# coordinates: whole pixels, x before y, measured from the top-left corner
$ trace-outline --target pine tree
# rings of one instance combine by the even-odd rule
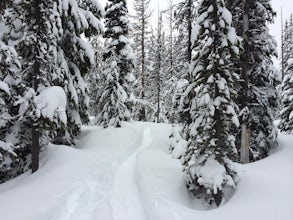
[[[255,160],[263,158],[267,156],[270,149],[277,146],[277,131],[273,123],[274,117],[274,110],[276,107],[277,93],[275,88],[276,76],[276,71],[273,66],[272,57],[277,56],[276,47],[276,42],[269,33],[268,24],[273,22],[275,14],[271,6],[270,0],[260,0],[254,1],[250,0],[246,0],[248,11],[249,30],[247,34],[248,38],[248,45],[249,51],[244,50],[241,61],[248,61],[247,79],[241,82],[239,90],[248,92],[239,92],[237,104],[240,108],[241,112],[240,118],[241,124],[246,123],[250,131],[249,151],[250,155],[250,160]],[[242,0],[235,1],[227,1],[227,5],[229,9],[233,14],[237,35],[243,36],[244,32],[243,27],[243,19]],[[238,69],[239,75],[243,69],[241,62],[235,62],[234,68]],[[240,146],[241,140],[241,131],[236,129],[237,137],[237,145]],[[245,75],[241,77],[245,79]]]
[[[148,39],[150,35],[150,26],[149,20],[151,16],[152,12],[149,7],[150,0],[134,0],[133,4],[134,6],[135,15],[131,17],[133,17],[133,37],[135,52],[136,59],[134,72],[135,76],[140,82],[136,82],[136,96],[142,99],[136,101],[138,105],[139,109],[137,109],[135,117],[140,121],[145,121],[148,119],[147,114],[148,116],[147,108],[150,104],[148,102],[147,98],[147,94],[148,75],[149,75],[147,67],[148,66],[147,59],[147,53],[148,55],[147,47],[148,43],[149,45]]]
[[[174,28],[178,29],[178,33],[175,37],[174,42],[174,78],[173,80],[175,85],[173,85],[174,88],[172,100],[172,104],[173,108],[171,111],[170,116],[174,121],[178,122],[183,125],[189,124],[188,120],[190,117],[187,111],[183,110],[183,113],[178,107],[184,103],[180,103],[180,98],[184,89],[185,91],[188,84],[185,80],[188,76],[187,72],[188,72],[189,63],[191,62],[191,57],[192,51],[191,44],[192,24],[196,16],[196,11],[197,1],[189,0],[180,1],[180,2],[174,6]],[[185,127],[183,129],[183,136],[187,135]]]
[[[293,17],[291,14],[290,21],[286,22],[285,29],[284,40],[283,45],[284,43],[284,51],[286,56],[284,56],[284,74],[283,81],[281,85],[281,96],[282,108],[280,112],[280,118],[281,120],[279,124],[279,128],[283,131],[288,133],[292,132],[293,128],[293,105],[292,100],[293,90],[292,92],[293,84],[293,80],[292,82],[293,74]]]
[[[283,43],[283,55],[282,66],[284,69],[283,74],[284,72],[283,78],[285,75],[285,71],[288,61],[293,55],[292,47],[293,35],[293,16],[291,13],[290,19],[285,21],[284,29],[282,35],[283,33],[283,40],[282,45]]]
[[[156,123],[163,122],[167,122],[165,107],[165,91],[166,69],[166,59],[165,36],[163,30],[162,12],[160,10],[158,13],[158,23],[157,27],[156,36],[152,35],[152,48],[149,49],[149,59],[152,64],[149,68],[150,77],[149,75],[150,84],[147,88],[151,90],[151,94],[152,96],[148,98],[154,106],[154,115],[155,116],[151,117]]]
[[[129,121],[131,114],[131,108],[129,99],[132,93],[130,82],[133,79],[132,74],[132,70],[134,66],[134,56],[128,39],[129,25],[128,12],[126,2],[125,0],[109,0],[110,4],[107,4],[105,10],[106,14],[105,17],[106,19],[105,24],[106,30],[104,36],[106,40],[106,45],[103,54],[103,58],[108,65],[107,66],[103,73],[104,87],[104,91],[100,98],[100,110],[95,120],[97,124],[102,125],[105,127],[112,126],[121,127],[121,121]]]
[[[38,168],[40,148],[48,144],[46,143],[57,134],[54,130],[63,126],[62,121],[49,118],[43,113],[43,109],[38,101],[38,97],[45,88],[52,86],[52,82],[53,72],[55,68],[54,58],[54,54],[58,38],[55,31],[57,29],[56,22],[51,15],[55,13],[56,5],[56,1],[48,1],[36,0],[32,1],[24,0],[13,1],[13,3],[4,16],[4,22],[7,26],[8,31],[4,33],[3,38],[6,42],[15,47],[16,51],[21,57],[20,61],[22,66],[20,80],[21,89],[18,88],[17,100],[14,100],[13,107],[7,111],[14,112],[18,109],[17,121],[15,121],[11,130],[10,139],[13,139],[11,144],[18,146],[24,150],[26,155],[22,155],[22,163],[18,168],[17,173],[22,173],[31,162],[32,172],[36,171]]]
[[[7,105],[7,112],[14,117],[14,121],[6,124],[6,133],[1,134],[9,146],[20,149],[12,162],[14,167],[13,174],[7,176],[10,178],[23,172],[31,166],[33,172],[38,169],[39,155],[41,149],[57,137],[64,139],[71,138],[71,143],[80,130],[81,124],[78,124],[79,131],[73,126],[66,126],[67,120],[64,104],[69,103],[67,110],[71,125],[73,116],[75,120],[79,116],[79,112],[75,112],[70,106],[79,109],[85,109],[84,105],[74,105],[79,102],[72,103],[73,97],[81,97],[80,94],[84,92],[80,70],[84,73],[90,69],[91,51],[86,42],[80,37],[84,33],[86,37],[101,30],[100,20],[95,15],[101,16],[100,6],[96,2],[84,1],[80,3],[81,9],[73,1],[63,3],[57,0],[15,0],[7,10],[3,18],[6,30],[1,38],[6,44],[15,48],[16,52],[8,60],[18,59],[21,66],[21,70],[2,70],[1,80],[13,89],[14,93],[10,91],[11,96]],[[53,106],[47,94],[54,95],[59,106]],[[67,18],[69,13],[72,19],[77,22],[77,26]],[[94,13],[87,13],[89,8],[95,9]],[[6,80],[18,79],[13,83]],[[69,98],[67,103],[64,90]],[[74,27],[79,30],[74,32]],[[82,101],[87,100],[85,96]],[[9,67],[4,65],[5,69]],[[73,41],[69,42],[73,37]]]
[[[191,41],[192,35],[192,23],[194,20],[196,13],[195,7],[196,3],[196,1],[192,0],[183,0],[185,1],[180,1],[175,7],[174,12],[175,24],[175,28],[178,29],[179,34],[177,43],[179,43],[183,44],[183,56],[185,61],[190,62],[192,57],[192,52],[191,45],[192,39]]]
[[[21,146],[17,145],[20,143],[15,142],[13,133],[17,133],[17,130],[14,130],[16,124],[19,118],[18,115],[18,108],[14,104],[24,87],[21,85],[20,72],[21,65],[20,64],[19,58],[14,48],[7,45],[0,40],[0,141],[0,183],[4,182],[10,178],[15,177],[21,170],[18,169],[20,166],[22,170],[21,164],[24,163],[24,156],[27,154],[25,149]]]
[[[89,123],[89,113],[88,115],[89,104],[88,89],[84,81],[85,76],[90,73],[92,68],[95,64],[95,55],[89,41],[85,40],[83,36],[84,36],[88,39],[101,33],[102,27],[101,18],[104,12],[104,11],[98,1],[94,0],[87,0],[83,1],[75,0],[70,1],[59,1],[61,13],[61,36],[55,58],[57,63],[57,74],[62,77],[55,77],[54,84],[63,87],[67,95],[67,106],[68,126],[59,131],[60,136],[54,140],[54,143],[61,144],[75,144],[75,137],[80,135],[82,123]]]
[[[95,64],[91,71],[86,77],[86,81],[88,85],[89,89],[89,95],[90,101],[89,105],[90,113],[91,116],[96,116],[98,113],[99,102],[99,98],[103,89],[102,87],[102,83],[101,78],[103,66],[103,60],[102,56],[103,46],[102,37],[100,36],[96,36],[90,39],[90,40],[93,50],[95,54]]]
[[[185,56],[183,50],[179,47],[185,44],[177,41],[177,43],[175,46],[175,35],[173,30],[175,25],[174,12],[174,8],[173,1],[169,0],[169,8],[163,12],[167,13],[167,20],[168,32],[165,44],[165,56],[164,54],[165,62],[163,63],[164,69],[165,78],[164,80],[165,84],[164,89],[164,105],[166,110],[166,116],[169,122],[174,123],[176,118],[176,115],[174,111],[173,104],[172,100],[174,96],[178,80],[181,76],[181,71],[186,72],[187,71],[186,67],[188,62],[181,58]],[[186,46],[185,49],[186,51]]]
[[[195,196],[203,198],[210,204],[220,205],[224,200],[226,190],[235,188],[235,177],[236,173],[232,167],[229,158],[236,152],[235,145],[235,139],[232,128],[239,125],[237,114],[238,108],[235,102],[235,97],[236,93],[233,84],[240,77],[230,68],[234,66],[231,60],[239,58],[240,43],[232,25],[232,15],[225,7],[224,0],[202,0],[199,5],[198,10],[198,16],[194,27],[193,44],[193,54],[190,76],[188,77],[189,83],[181,98],[183,104],[190,116],[188,130],[188,145],[182,159],[187,187]],[[212,166],[213,172],[209,171]]]

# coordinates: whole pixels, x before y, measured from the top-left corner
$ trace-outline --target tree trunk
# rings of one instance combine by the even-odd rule
[[[141,67],[141,85],[142,83],[141,99],[144,100],[145,98],[145,18],[143,17],[142,20],[142,28],[141,45],[142,50]],[[142,121],[146,121],[146,111],[144,106],[143,105],[140,113],[140,117],[139,120]],[[144,16],[145,13],[144,2],[143,5],[142,9],[143,13],[142,13]]]
[[[192,56],[192,50],[191,46],[192,46],[191,42],[192,28],[192,0],[188,0],[188,61],[191,62]]]
[[[158,46],[157,57],[157,66],[158,64],[157,71],[157,114],[156,112],[157,116],[156,122],[159,123],[160,119],[160,110],[161,102],[160,98],[161,92],[161,57],[161,49],[162,44],[161,40],[162,18],[162,12],[159,12],[158,25],[158,38],[157,42]]]
[[[244,92],[243,105],[241,106],[247,106],[248,102],[248,85],[249,63],[249,12],[249,5],[248,0],[243,0],[243,42],[244,52],[242,56],[242,76],[244,80],[243,88]],[[249,163],[249,148],[250,130],[247,124],[247,117],[246,120],[242,122],[242,130],[241,145],[240,154],[241,162],[244,163]]]
[[[281,10],[281,76],[283,81],[284,73],[284,67],[285,69],[284,64],[284,37],[283,22],[283,18],[282,7]]]
[[[34,118],[32,122],[32,160],[31,164],[32,168],[32,172],[34,172],[38,170],[39,166],[39,159],[40,147],[39,140],[40,136],[39,125],[39,120],[35,118]],[[37,91],[38,83],[38,78],[40,75],[40,63],[38,58],[39,54],[38,53],[38,49],[35,53],[34,73],[33,80],[32,84],[35,91]],[[35,10],[35,14],[36,24],[39,27],[41,27],[41,15],[40,4],[40,0],[34,0],[34,4],[33,6]],[[38,28],[37,31],[36,36],[37,34],[37,40],[36,44],[39,44],[41,32],[40,28]],[[32,116],[35,117],[37,116]]]
[[[170,16],[169,20],[170,36],[170,75],[172,78],[174,74],[173,65],[173,7],[172,9],[173,5],[173,1],[171,0],[170,1],[170,7],[169,16]]]
[[[32,162],[31,167],[32,165],[32,171],[33,173],[38,170],[39,166],[39,157],[40,149],[39,138],[40,134],[39,133],[39,129],[38,122],[37,122],[33,124],[32,131]]]
[[[249,163],[249,145],[250,133],[250,129],[245,125],[247,124],[243,124],[242,127],[241,141],[241,145],[240,156],[241,154],[240,162],[244,164]]]

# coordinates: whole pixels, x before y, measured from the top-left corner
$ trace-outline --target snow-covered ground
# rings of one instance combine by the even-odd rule
[[[95,127],[86,127],[84,130],[76,149],[64,146],[49,146],[48,151],[42,159],[40,170],[33,174],[26,173],[15,179],[0,185],[0,220],[188,220],[192,219],[209,220],[236,220],[293,220],[293,136],[280,135],[280,147],[266,159],[246,165],[237,165],[240,180],[236,192],[230,201],[221,207],[213,210],[200,210],[198,202],[191,199],[185,188],[179,161],[171,158],[168,153],[168,138],[171,128],[169,124],[135,123],[125,123],[122,128],[114,128],[102,129]]]

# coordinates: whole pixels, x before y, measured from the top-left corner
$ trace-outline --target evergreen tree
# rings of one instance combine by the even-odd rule
[[[152,48],[149,48],[149,60],[151,61],[151,65],[149,67],[149,71],[150,75],[149,78],[150,84],[147,88],[152,91],[146,94],[152,95],[148,98],[154,107],[154,115],[155,116],[151,117],[156,123],[163,122],[167,122],[165,107],[165,98],[166,72],[167,68],[166,63],[167,58],[166,54],[165,41],[165,36],[163,30],[162,13],[163,12],[159,11],[157,31],[155,36],[152,34]]]
[[[139,81],[135,85],[136,96],[142,100],[136,100],[137,104],[136,109],[136,113],[135,118],[141,121],[145,121],[148,119],[147,114],[148,116],[147,108],[150,104],[148,102],[147,97],[148,95],[146,94],[148,90],[147,86],[149,82],[148,81],[148,77],[149,75],[147,65],[148,67],[148,59],[147,55],[148,55],[147,45],[149,45],[148,39],[150,36],[150,26],[149,20],[152,12],[149,7],[150,0],[134,0],[133,4],[134,6],[135,15],[131,17],[133,17],[133,37],[135,52],[136,59],[134,72],[135,76]]]
[[[191,56],[192,51],[191,46],[192,39],[191,41],[192,35],[192,22],[194,21],[196,14],[196,9],[195,11],[197,1],[191,0],[183,0],[176,4],[174,11],[175,24],[175,28],[177,29],[179,33],[178,37],[177,44],[182,44],[181,49],[184,49],[181,52],[184,60],[189,63],[191,60],[192,54]]]
[[[13,133],[17,133],[15,125],[19,119],[18,114],[18,108],[14,104],[23,89],[21,84],[20,73],[20,62],[16,52],[13,47],[10,47],[0,40],[0,141],[0,183],[4,182],[10,178],[14,177],[22,170],[21,164],[24,163],[24,157],[26,154],[26,149],[23,148],[23,146],[18,146],[19,142],[16,142]],[[19,171],[19,166],[21,168]]]
[[[87,37],[101,30],[100,20],[94,15],[101,16],[101,10],[96,1],[70,2],[62,2],[58,0],[15,0],[6,11],[3,22],[7,31],[1,36],[3,41],[10,46],[15,47],[16,52],[9,60],[14,60],[18,53],[21,66],[19,72],[15,69],[2,70],[1,80],[9,86],[13,85],[15,93],[10,91],[11,97],[7,98],[10,104],[6,104],[8,114],[13,115],[14,121],[6,124],[6,133],[1,134],[9,146],[17,146],[20,151],[12,162],[14,167],[12,177],[26,170],[31,165],[33,172],[38,170],[39,152],[50,141],[56,140],[56,137],[68,140],[67,143],[72,143],[74,136],[79,134],[81,125],[76,119],[80,118],[80,112],[73,109],[84,110],[87,106],[82,104],[87,100],[86,96],[82,97],[80,94],[85,94],[85,87],[81,84],[82,80],[80,72],[86,73],[92,63],[91,51],[86,41],[81,38],[82,33]],[[61,106],[52,106],[48,94],[55,95],[57,100],[63,98]],[[67,118],[62,105],[67,103],[67,111],[70,126],[66,126]],[[64,90],[70,99],[66,103]],[[94,9],[92,13],[88,13],[88,9]],[[82,98],[79,103],[75,98]],[[78,130],[71,123],[77,124]],[[17,80],[12,83],[12,78]],[[60,85],[63,89],[55,86]],[[75,28],[79,31],[74,32]],[[5,69],[9,67],[4,65]]]
[[[236,62],[234,66],[242,76],[243,80],[240,84],[239,90],[248,92],[239,92],[237,103],[241,110],[240,120],[242,124],[246,123],[250,131],[249,152],[250,150],[250,160],[255,160],[263,158],[267,156],[270,149],[277,146],[277,131],[273,123],[274,117],[274,110],[277,104],[277,93],[275,88],[276,76],[277,76],[275,68],[273,66],[272,57],[277,56],[276,43],[272,36],[269,33],[268,24],[273,22],[275,14],[271,6],[270,0],[260,0],[254,1],[250,0],[246,0],[248,11],[247,15],[249,23],[247,37],[249,52],[245,47],[240,63]],[[242,0],[235,1],[227,1],[227,5],[229,9],[233,14],[237,35],[243,36],[244,32],[243,27],[243,19]],[[242,64],[247,61],[247,76],[243,75],[243,71]],[[236,129],[237,137],[237,145],[240,146],[241,138],[240,131]]]
[[[291,13],[290,19],[285,21],[284,29],[282,35],[283,33],[283,43],[282,41],[283,49],[283,54],[282,67],[284,68],[283,73],[284,74],[283,77],[284,77],[286,72],[285,71],[289,59],[292,58],[293,54],[292,46],[293,38],[293,16]]]
[[[235,144],[235,139],[232,128],[239,125],[237,114],[238,108],[234,101],[236,93],[233,83],[240,78],[231,68],[233,65],[232,60],[239,57],[239,45],[240,43],[232,26],[232,15],[225,7],[224,0],[202,0],[199,5],[198,10],[198,16],[194,27],[193,44],[193,55],[190,74],[187,79],[189,83],[181,98],[184,109],[190,116],[188,127],[188,145],[182,159],[187,187],[195,196],[203,198],[210,204],[220,205],[224,200],[226,190],[235,188],[235,177],[236,173],[233,169],[230,162],[229,157],[236,153]],[[213,172],[209,171],[212,166]]]
[[[178,34],[174,38],[174,59],[173,63],[174,67],[174,71],[173,82],[174,82],[172,94],[173,94],[172,100],[172,104],[173,108],[170,113],[170,118],[184,126],[190,123],[188,121],[190,117],[187,111],[183,110],[183,113],[178,107],[184,103],[180,103],[180,98],[182,94],[182,91],[186,90],[188,83],[185,79],[187,79],[188,75],[188,68],[191,61],[192,47],[191,49],[192,28],[192,24],[196,16],[196,9],[198,2],[191,0],[185,0],[180,2],[174,6],[174,28],[178,30]],[[184,127],[182,132],[183,136],[187,135],[185,127]]]
[[[107,66],[103,73],[104,84],[104,91],[100,98],[99,102],[101,103],[99,113],[96,119],[96,123],[104,126],[105,127],[112,126],[121,127],[121,121],[129,121],[131,114],[131,108],[129,99],[132,94],[130,82],[133,78],[132,73],[131,73],[134,66],[134,56],[128,39],[129,25],[128,12],[126,2],[125,0],[110,0],[110,4],[107,4],[105,10],[106,14],[105,17],[106,19],[105,24],[106,30],[104,36],[106,40],[106,45],[103,54],[103,58],[107,64]]]
[[[291,14],[290,21],[286,23],[285,28],[284,47],[284,51],[286,55],[285,57],[284,55],[285,60],[284,61],[284,76],[283,81],[281,85],[281,96],[282,108],[280,112],[280,118],[281,120],[279,124],[279,128],[283,131],[288,133],[292,132],[293,128],[293,105],[292,101],[293,89],[292,91],[293,85],[293,79],[292,81],[293,75],[293,18]]]
[[[19,146],[25,150],[27,155],[22,156],[23,163],[19,168],[18,173],[25,170],[26,165],[30,164],[34,173],[38,168],[40,148],[46,145],[50,138],[56,137],[56,131],[53,130],[63,126],[62,122],[46,116],[43,112],[43,105],[41,108],[38,97],[45,88],[52,86],[53,73],[56,67],[54,61],[54,53],[56,48],[58,37],[55,31],[58,29],[56,20],[51,16],[54,15],[58,18],[56,11],[56,1],[50,1],[34,0],[33,2],[26,0],[18,0],[13,2],[10,9],[8,9],[4,17],[4,21],[8,29],[3,38],[6,42],[15,47],[16,51],[21,57],[20,61],[22,65],[20,80],[20,84],[22,88],[18,90],[18,100],[14,100],[13,107],[9,109],[9,112],[15,112],[18,107],[18,121],[14,123],[11,135],[13,140],[12,145]]]
[[[102,83],[101,78],[103,66],[103,60],[102,56],[103,46],[102,37],[100,36],[96,36],[92,38],[91,37],[90,42],[93,48],[95,55],[95,64],[88,75],[86,77],[86,81],[89,87],[89,92],[90,104],[89,102],[90,114],[92,116],[96,116],[98,113],[99,102],[99,98],[103,89],[102,87]]]
[[[95,63],[95,54],[91,46],[90,42],[84,39],[83,35],[88,39],[101,33],[102,27],[101,18],[104,12],[104,11],[98,1],[94,0],[86,0],[82,1],[78,0],[74,0],[70,1],[58,1],[61,8],[61,31],[62,31],[55,59],[58,67],[56,73],[62,77],[55,77],[54,84],[63,87],[68,99],[67,106],[68,126],[59,131],[60,136],[54,140],[55,143],[72,144],[75,142],[75,137],[79,135],[81,130],[81,124],[89,122],[89,113],[88,115],[89,104],[88,89],[84,81],[85,76],[90,73]]]

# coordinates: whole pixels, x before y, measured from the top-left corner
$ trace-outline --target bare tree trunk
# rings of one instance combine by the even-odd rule
[[[39,136],[40,136],[39,131],[38,122],[37,122],[33,125],[32,130],[32,162],[31,167],[32,165],[32,171],[33,173],[38,170],[39,166],[39,155],[40,151]]]
[[[192,28],[192,0],[189,0],[188,3],[188,61],[191,62],[192,56],[192,50],[191,46],[192,46],[191,42]]]
[[[243,39],[244,53],[242,56],[242,76],[244,80],[244,84],[243,87],[244,91],[243,106],[247,106],[248,102],[248,85],[249,63],[249,52],[250,54],[249,47],[249,5],[248,0],[243,0],[243,13],[244,11],[243,18]],[[249,163],[249,146],[250,134],[250,130],[247,124],[247,121],[243,121],[242,124],[242,131],[241,144],[240,155],[240,159],[242,163]]]
[[[143,16],[142,21],[142,28],[141,45],[142,50],[141,67],[141,84],[142,84],[141,99],[144,100],[145,98],[145,61],[146,57],[145,52],[145,19]],[[140,113],[140,117],[139,120],[144,121],[146,121],[146,111],[144,106],[143,106]],[[145,12],[144,3],[142,8],[143,14],[145,14]]]
[[[247,124],[242,124],[242,130],[241,139],[241,143],[240,156],[241,154],[240,162],[244,164],[249,163],[249,145],[250,133],[250,129],[245,125]]]
[[[40,147],[39,140],[40,136],[39,129],[39,123],[38,119],[34,119],[32,122],[32,162],[31,164],[32,168],[32,172],[34,172],[38,170],[39,166],[39,159]],[[38,58],[38,51],[35,51],[35,55],[34,72],[35,76],[33,78],[33,87],[36,92],[37,90],[37,80],[38,82],[37,76],[40,76],[40,64]],[[37,26],[41,27],[40,22],[41,24],[41,21],[40,0],[34,0],[34,4],[36,23]],[[37,40],[36,44],[38,44],[40,39],[40,28],[38,28],[37,31]]]
[[[157,114],[156,112],[157,116],[156,122],[159,123],[160,119],[160,114],[161,108],[160,110],[161,102],[160,104],[161,100],[160,98],[161,94],[161,48],[162,50],[161,46],[162,44],[161,39],[162,21],[162,12],[159,12],[158,25],[158,38],[157,42],[158,46],[157,57],[157,65],[158,63],[157,72]]]

